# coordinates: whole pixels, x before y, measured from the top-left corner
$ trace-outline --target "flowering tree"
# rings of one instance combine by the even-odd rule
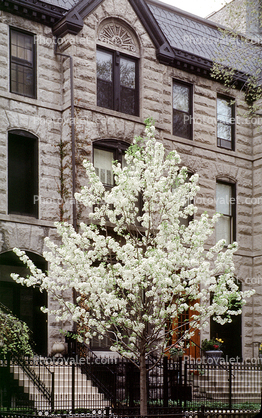
[[[233,255],[237,248],[236,242],[224,249],[224,241],[218,242],[215,246],[204,248],[204,244],[213,231],[214,224],[219,215],[214,215],[212,219],[205,213],[185,226],[181,220],[193,215],[197,211],[192,202],[198,190],[196,174],[189,178],[185,167],[180,168],[180,156],[174,151],[167,154],[162,144],[154,139],[154,127],[149,123],[146,129],[146,138],[136,138],[126,154],[126,163],[124,168],[115,162],[113,167],[115,186],[106,191],[90,162],[84,162],[89,182],[75,198],[90,209],[89,223],[81,223],[79,233],[66,223],[57,223],[56,227],[62,243],[58,245],[46,238],[46,244],[50,251],[43,254],[49,263],[49,270],[46,274],[36,268],[22,251],[15,249],[16,254],[30,267],[31,275],[27,278],[22,278],[15,274],[11,276],[18,282],[28,286],[37,285],[53,295],[59,303],[59,308],[53,312],[61,321],[70,318],[79,324],[79,338],[86,341],[95,336],[102,339],[107,334],[111,340],[111,349],[134,362],[140,368],[140,414],[147,415],[146,359],[153,354],[157,362],[168,349],[168,342],[176,328],[165,324],[175,324],[179,315],[191,309],[190,323],[184,338],[189,338],[196,329],[206,325],[211,316],[221,323],[230,322],[230,315],[241,313],[231,308],[236,299],[241,307],[247,294],[239,291],[233,280],[234,270]],[[63,298],[63,290],[73,288],[78,296],[75,304]],[[144,209],[139,213],[137,202],[141,195]]]

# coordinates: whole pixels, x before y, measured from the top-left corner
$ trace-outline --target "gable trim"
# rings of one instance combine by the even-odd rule
[[[174,58],[174,54],[170,45],[158,25],[149,9],[143,0],[129,0],[131,6],[143,25],[156,48],[156,54],[159,61],[167,64],[171,64]],[[76,35],[83,28],[83,20],[97,7],[101,4],[103,0],[82,0],[72,9],[67,14],[62,20],[55,24],[53,30],[54,36],[63,36],[69,33]]]
[[[76,35],[80,32],[83,27],[83,22],[84,18],[96,8],[104,0],[82,0],[74,7],[67,13],[67,15],[56,24],[54,25],[53,30],[53,35],[62,37],[69,33]]]
[[[161,30],[158,25],[156,21],[148,7],[144,1],[145,0],[129,0],[132,7],[139,18],[142,24],[145,28],[149,36],[154,44],[156,48],[156,55],[159,61],[163,63],[172,65],[172,62],[175,57],[174,53],[169,43]]]

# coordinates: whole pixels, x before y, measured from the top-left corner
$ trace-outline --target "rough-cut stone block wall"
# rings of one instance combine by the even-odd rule
[[[216,12],[211,13],[207,18],[212,21],[217,23],[220,25],[232,28],[239,32],[246,33],[247,16],[246,13],[246,4],[248,0],[234,0],[226,5]]]
[[[51,29],[39,24],[5,13],[1,12],[0,39],[2,47],[0,53],[1,72],[0,95],[0,223],[0,253],[12,250],[14,246],[42,255],[44,248],[44,238],[51,234],[55,237],[53,222],[59,219],[59,198],[60,158],[58,146],[61,139],[63,126],[62,115],[63,94],[62,89],[63,74],[61,70],[61,59],[55,56]],[[8,131],[13,129],[24,130],[33,134],[38,138],[39,182],[39,195],[34,198],[39,203],[39,219],[16,215],[9,215],[7,209],[8,200],[7,181],[7,169],[8,157],[7,153]],[[33,99],[9,92],[9,26],[30,32],[35,35],[37,62],[37,98]],[[48,352],[49,354],[54,340],[63,338],[59,332],[59,324],[49,329],[49,342]]]
[[[118,139],[131,143],[135,135],[142,135],[144,128],[144,119],[151,116],[156,120],[157,138],[163,142],[168,151],[175,149],[180,153],[183,165],[188,166],[190,172],[199,173],[200,192],[195,201],[200,214],[205,210],[211,215],[216,211],[215,192],[217,179],[235,183],[237,191],[237,238],[239,249],[235,257],[236,267],[236,278],[241,281],[243,290],[251,287],[248,279],[259,272],[261,256],[261,222],[262,214],[259,206],[252,205],[252,198],[260,196],[261,167],[259,159],[254,162],[254,155],[261,152],[261,133],[255,130],[253,143],[253,125],[248,119],[236,126],[236,139],[235,152],[217,148],[216,129],[216,100],[218,92],[227,94],[221,84],[160,64],[156,58],[155,47],[128,1],[118,0],[105,0],[84,21],[84,27],[76,37],[68,34],[58,51],[74,56],[74,68],[75,124],[77,154],[79,158],[92,158],[92,142],[99,139]],[[52,225],[59,217],[60,159],[58,145],[61,140],[69,142],[66,149],[70,152],[70,79],[69,60],[55,55],[52,34],[47,27],[5,14],[0,27],[1,45],[6,45],[0,52],[3,76],[0,86],[0,230],[0,251],[8,251],[14,244],[42,254],[44,236],[56,237]],[[103,21],[110,17],[125,24],[133,34],[139,46],[140,116],[132,116],[96,106],[96,51],[98,30]],[[28,130],[39,138],[39,171],[40,217],[34,220],[7,214],[7,130],[15,128]],[[37,35],[37,58],[38,62],[37,85],[37,99],[30,99],[9,93],[8,32],[8,25],[12,17],[12,26],[28,30]],[[193,84],[193,140],[187,140],[173,135],[172,118],[172,84],[174,79]],[[260,292],[249,302],[242,316],[243,355],[249,356],[253,339],[262,335],[262,318],[258,311]],[[247,109],[241,92],[233,90],[230,95],[235,99],[236,115],[242,115]],[[62,338],[58,333],[59,324],[49,317],[49,353],[54,341]],[[69,188],[71,172],[69,167],[65,172]],[[85,180],[82,172],[78,169],[79,181],[83,184]],[[215,244],[215,234],[209,240],[208,245]],[[69,219],[72,207],[68,201]],[[252,331],[252,323],[256,324],[256,332]],[[208,336],[209,330],[205,330],[203,337]],[[66,159],[70,164],[70,154]],[[50,298],[49,305],[54,303]]]
[[[218,83],[195,76],[173,68],[162,65],[156,60],[155,49],[129,4],[123,5],[120,9],[117,1],[112,0],[105,2],[95,10],[94,14],[86,18],[83,30],[79,35],[90,40],[88,47],[68,47],[67,53],[76,52],[75,60],[78,64],[75,73],[75,95],[81,120],[86,120],[86,125],[80,129],[81,141],[85,141],[86,134],[86,149],[92,159],[92,142],[98,139],[115,138],[131,142],[135,134],[142,134],[144,125],[143,121],[145,117],[151,116],[155,118],[158,131],[158,138],[162,140],[168,150],[176,149],[181,155],[182,163],[188,166],[190,171],[199,173],[201,189],[196,201],[200,213],[206,210],[211,215],[216,211],[215,196],[216,180],[218,179],[235,183],[237,190],[237,240],[239,244],[239,250],[235,257],[236,267],[236,277],[242,284],[243,289],[250,288],[247,278],[252,274],[252,256],[253,208],[250,202],[253,195],[252,161],[253,151],[252,136],[253,130],[251,122],[245,119],[244,115],[247,109],[242,93],[233,90],[231,96],[235,101],[236,115],[239,119],[239,123],[236,127],[236,139],[235,151],[228,151],[217,147],[216,130],[216,99],[218,93],[227,94],[226,90]],[[99,26],[109,15],[120,19],[134,29],[140,44],[140,117],[134,117],[110,110],[98,108],[96,104],[96,80],[94,59],[96,48],[96,39]],[[172,120],[172,79],[185,81],[194,85],[193,112],[193,140],[186,140],[173,135]],[[249,318],[245,312],[250,312],[253,301],[249,301],[243,316],[242,324],[243,330],[243,354],[248,355],[250,350],[249,329],[250,325]],[[216,236],[212,235],[209,244],[214,244]],[[85,60],[85,49],[88,59]]]
[[[0,184],[0,213],[7,216],[7,149],[8,131],[12,129],[21,129],[29,132],[37,136],[39,148],[39,219],[52,221],[58,217],[58,206],[56,202],[60,198],[58,193],[60,164],[58,145],[61,137],[62,124],[61,119],[61,65],[59,61],[54,55],[54,45],[46,43],[52,34],[50,29],[36,23],[27,21],[22,18],[5,14],[2,20],[0,38],[1,36],[1,44],[7,47],[1,49],[2,70],[4,75],[3,79],[7,81],[0,91],[1,96],[0,115],[1,122],[0,135],[0,165],[1,169]],[[9,92],[9,47],[9,25],[11,21],[12,26],[35,34],[37,61],[37,99],[32,99]],[[50,204],[46,204],[48,198]]]
[[[244,34],[256,42],[260,42],[261,38],[261,19],[260,0],[234,0],[229,3],[216,12],[210,14],[207,18],[212,21],[218,24],[231,29],[235,32]]]

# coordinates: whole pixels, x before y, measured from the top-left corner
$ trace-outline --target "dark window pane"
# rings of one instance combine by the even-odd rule
[[[136,114],[135,107],[135,90],[133,90],[133,89],[121,86],[120,91],[120,111],[127,114],[134,115]]]
[[[113,83],[98,79],[97,82],[97,105],[103,107],[111,109],[113,109]]]
[[[97,50],[97,105],[103,107],[123,112],[124,113],[134,115],[138,115],[139,110],[138,97],[138,85],[137,62],[135,59],[123,57],[117,52],[109,52],[102,50]]]
[[[28,96],[33,96],[34,94],[33,77],[34,79],[33,73],[33,69],[26,67],[13,63],[12,62],[11,69],[11,78],[12,92],[20,94],[24,94]]]
[[[128,87],[131,89],[135,89],[135,71],[136,67],[135,62],[128,59],[121,58],[120,61],[120,85],[123,86]]]
[[[218,139],[218,146],[231,150],[232,148],[232,144],[231,140],[229,141],[219,138]]]
[[[26,64],[28,65],[33,65],[33,36],[22,33],[19,33],[12,30],[11,33],[11,49],[12,61],[15,60],[20,61],[20,63]]]
[[[8,212],[26,215],[37,216],[38,210],[37,203],[34,202],[34,198],[38,193],[38,175],[37,152],[37,141],[38,140],[17,135],[9,134],[8,145]]]
[[[182,83],[174,82],[173,85],[173,134],[187,139],[192,139],[191,114],[192,103],[191,96],[191,87]]]
[[[189,139],[191,138],[191,130],[190,119],[189,119],[187,114],[174,110],[173,111],[173,134],[177,136]]]
[[[104,51],[97,51],[97,105],[106,108],[113,109],[113,71],[112,62],[113,58],[112,54]]]
[[[120,111],[127,114],[135,115],[135,87],[136,65],[134,61],[129,59],[121,58],[120,61]]]
[[[97,78],[100,79],[110,82],[112,82],[112,59],[113,57],[111,53],[109,53],[102,51],[97,51]]]
[[[32,97],[34,97],[35,91],[34,56],[34,49],[33,36],[28,34],[21,33],[13,30],[12,29],[10,33],[11,39],[11,49],[10,47],[11,55],[11,92],[20,94]]]

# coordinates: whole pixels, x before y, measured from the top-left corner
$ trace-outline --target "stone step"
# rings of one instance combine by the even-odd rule
[[[108,401],[104,399],[104,394],[98,392],[98,388],[92,385],[92,382],[86,378],[86,376],[82,374],[80,369],[75,368],[75,396],[74,400],[75,408],[98,408],[110,406]],[[55,409],[62,409],[66,407],[71,407],[72,403],[72,386],[71,382],[72,376],[72,368],[66,368],[57,366],[52,368],[54,369],[54,405]],[[41,409],[45,408],[50,409],[50,403],[21,368],[19,365],[11,365],[10,369],[14,377],[18,382],[19,386],[23,387],[24,392],[30,395],[29,396],[30,400],[34,401],[36,407],[41,405]],[[45,369],[45,372],[39,374],[39,368],[35,367],[30,367],[31,371],[35,371],[36,375],[40,375],[39,376],[49,392],[51,387],[51,375]]]

